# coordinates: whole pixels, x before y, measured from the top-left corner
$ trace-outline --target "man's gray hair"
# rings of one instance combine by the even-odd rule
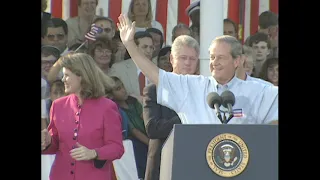
[[[187,46],[187,47],[194,48],[198,57],[200,50],[199,44],[193,37],[186,35],[180,35],[182,36],[178,36],[174,41],[171,48],[172,51],[171,52],[174,57],[177,57],[179,52],[180,48]]]
[[[220,42],[224,42],[230,45],[231,47],[231,52],[230,52],[233,59],[235,59],[243,54],[242,47],[241,43],[235,37],[228,35],[223,35],[215,38],[212,42],[209,48],[209,52],[212,47],[213,49],[213,44]]]

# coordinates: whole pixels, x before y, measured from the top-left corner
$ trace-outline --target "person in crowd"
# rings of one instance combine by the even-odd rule
[[[107,92],[111,92],[114,86],[114,81],[109,77],[104,74],[89,55],[82,53],[71,53],[58,60],[63,70],[63,80],[65,87],[65,93],[69,95],[53,101],[50,113],[50,123],[47,129],[42,130],[41,141],[42,154],[55,154],[55,160],[51,168],[50,179],[55,180],[72,180],[86,180],[90,179],[101,180],[111,180],[113,172],[112,160],[121,158],[124,152],[124,148],[122,142],[122,133],[121,118],[117,106],[112,100],[105,98]]]
[[[154,46],[154,50],[152,56],[152,58],[157,58],[158,55],[160,50],[163,46],[164,42],[164,38],[162,33],[159,29],[153,28],[149,28],[145,31],[151,34],[153,40]]]
[[[257,77],[259,76],[263,63],[267,60],[268,55],[270,54],[270,50],[271,46],[268,36],[266,34],[258,32],[253,36],[250,39],[249,46],[253,48],[255,56],[254,67],[255,67],[254,76]]]
[[[237,40],[238,38],[238,28],[236,23],[230,19],[226,18],[228,19],[224,19],[223,24],[224,22],[223,27],[224,27],[223,34],[225,35],[229,35],[235,37]]]
[[[51,13],[45,12],[45,11],[47,8],[47,0],[41,0],[41,17],[42,21],[44,21],[48,20],[52,17]]]
[[[114,64],[110,70],[110,75],[118,77],[123,83],[127,92],[130,93],[128,94],[137,98],[138,98],[140,102],[142,100],[140,96],[142,95],[143,88],[149,83],[147,79],[148,78],[145,78],[132,59],[130,59]],[[139,31],[141,32],[136,32],[134,36],[134,41],[133,41],[138,47],[139,52],[143,53],[149,60],[151,62],[156,64],[157,62],[152,59],[152,55],[154,50],[154,46],[152,37],[149,32],[143,31]]]
[[[108,39],[104,37],[97,37],[95,41],[91,44],[90,44],[88,53],[95,61],[100,68],[105,74],[109,75],[110,69],[114,63],[115,60],[116,46],[113,42],[113,41]]]
[[[186,13],[189,17],[191,21],[192,25],[196,26],[200,26],[200,0],[197,0],[193,2],[185,9]]]
[[[104,37],[108,39],[108,40],[112,40],[114,36],[116,31],[116,27],[114,22],[111,18],[107,17],[96,17],[93,22],[97,27],[101,28],[101,32],[100,30],[96,37]],[[88,33],[91,29],[91,28],[90,26],[88,29]]]
[[[186,13],[189,17],[191,21],[191,25],[190,28],[192,32],[192,37],[197,40],[198,43],[200,43],[200,0],[197,0],[190,4],[186,9]]]
[[[187,35],[192,36],[192,34],[191,30],[186,24],[180,23],[176,25],[172,30],[172,44],[176,38],[181,35]]]
[[[125,47],[122,42],[120,36],[120,32],[118,31],[117,30],[113,39],[113,43],[115,43],[117,47],[117,50],[115,54],[115,63],[122,62],[120,61],[126,60],[129,58],[125,56],[127,52]]]
[[[278,72],[278,58],[270,58],[266,60],[261,69],[261,71],[259,77],[262,79],[271,83],[275,86],[278,86],[279,77]]]
[[[49,13],[44,11],[47,9],[47,0],[41,0],[41,32],[42,36],[41,36],[42,38],[45,34],[44,33],[46,26],[46,22],[51,19],[52,15]]]
[[[236,74],[237,78],[247,81],[254,81],[268,85],[274,85],[269,82],[259,78],[252,77],[249,75],[248,74],[246,68],[248,68],[248,62],[252,62],[253,56],[253,51],[251,47],[243,45],[243,53],[241,58],[240,61],[239,65],[236,70]]]
[[[57,47],[60,51],[62,55],[63,54],[67,52],[68,48],[67,49],[68,31],[68,27],[65,21],[59,18],[53,18],[47,21],[46,22],[46,23],[43,34],[41,39],[42,41],[42,46],[45,45],[49,45]]]
[[[45,81],[45,83],[43,83],[45,89],[43,89],[44,91],[44,95],[43,97],[44,99],[49,97],[50,91],[50,82],[48,78],[49,73],[53,65],[60,57],[60,50],[57,48],[53,46],[46,45],[41,47],[41,79]]]
[[[154,28],[159,29],[162,33],[163,34],[164,33],[162,25],[157,21],[155,20],[153,20],[152,8],[151,4],[151,0],[131,0],[129,7],[128,14],[128,16],[132,23],[134,20],[136,23],[136,32],[141,31],[146,31],[146,29],[150,28]]]
[[[163,144],[169,135],[169,134],[172,129],[174,124],[181,124],[180,118],[178,116],[175,111],[168,108],[157,103],[157,89],[155,84],[150,84],[144,88],[143,95],[143,115],[146,127],[146,131],[150,139],[149,144],[147,164],[145,180],[159,180],[160,171],[161,151]],[[186,75],[187,74],[197,74],[197,63],[191,64],[190,68],[184,68],[184,63],[174,63],[171,66],[170,58],[171,47],[166,47],[161,49],[159,54],[159,58],[162,62],[158,63],[158,67],[168,72],[173,72],[173,73]],[[161,65],[166,63],[170,64],[171,68],[166,68],[166,66],[161,67]],[[165,54],[165,56],[161,55]]]
[[[173,68],[172,69],[172,64],[170,62],[171,46],[167,46],[160,49],[157,59],[157,63],[159,68],[164,70],[168,72],[172,72]]]
[[[54,46],[53,46],[46,45],[41,47],[41,77],[46,80],[49,72],[54,63],[60,58],[60,50]]]
[[[210,67],[211,77],[206,77],[199,75],[177,75],[173,73],[162,70],[148,60],[142,53],[138,51],[137,47],[133,40],[135,29],[135,23],[131,23],[127,17],[121,14],[119,17],[118,29],[119,28],[122,41],[126,47],[134,62],[149,80],[157,86],[157,103],[165,106],[177,112],[183,124],[220,124],[221,120],[217,117],[215,113],[208,105],[206,101],[207,96],[211,91],[216,92],[220,95],[227,90],[231,91],[234,95],[236,100],[233,109],[240,109],[241,111],[232,111],[232,114],[237,112],[237,117],[232,117],[229,124],[268,124],[278,119],[278,88],[274,86],[270,86],[260,83],[239,80],[235,75],[236,69],[239,65],[242,53],[242,45],[236,38],[226,35],[216,37],[212,42],[209,48],[210,56]],[[195,39],[189,36],[182,35],[175,40],[172,46],[172,51],[170,56],[172,64],[177,63],[183,63],[185,69],[190,69],[194,63],[198,63],[199,55],[199,45]],[[224,111],[231,112],[228,108],[220,107]],[[225,114],[229,118],[229,112]]]
[[[132,141],[133,145],[138,175],[139,178],[144,178],[146,166],[149,139],[146,132],[144,121],[143,122],[142,106],[139,101],[135,97],[129,96],[123,84],[119,78],[114,76],[110,77],[115,81],[116,85],[112,92],[111,98],[118,104],[121,110],[123,110],[128,117],[128,121],[129,139]]]
[[[55,80],[50,86],[50,98],[43,99],[42,104],[41,110],[42,112],[42,119],[46,120],[44,121],[46,122],[42,122],[42,129],[48,128],[47,127],[50,122],[49,118],[49,114],[51,107],[53,101],[59,98],[64,96],[65,95],[64,90],[64,85],[62,81],[60,80]]]
[[[69,34],[67,40],[68,45],[69,47],[77,43],[83,43],[85,40],[85,35],[92,24],[94,19],[97,17],[96,14],[96,9],[98,4],[98,0],[78,0],[78,16],[68,18],[66,21],[67,27],[68,25]]]
[[[50,114],[49,114],[52,104],[52,102],[64,96],[65,96],[65,89],[64,84],[61,80],[57,80],[53,82],[50,86],[50,98],[46,99],[46,110],[48,114],[48,118]],[[49,124],[50,120],[48,123]]]
[[[275,13],[271,11],[263,11],[259,16],[259,24],[258,31],[255,33],[262,33],[266,34],[269,38],[270,44],[270,53],[268,54],[268,58],[274,57],[278,57],[278,15]],[[245,44],[250,46],[250,41],[251,37],[255,35],[255,34],[250,36],[246,39]]]
[[[252,48],[246,45],[243,45],[244,55],[244,69],[246,73],[248,76],[252,76],[253,72],[254,72],[255,56],[254,52]]]
[[[81,43],[77,43],[75,44],[71,45],[73,46],[68,47],[68,52],[74,52],[75,51],[79,53],[87,53],[88,49],[84,44],[83,47]]]

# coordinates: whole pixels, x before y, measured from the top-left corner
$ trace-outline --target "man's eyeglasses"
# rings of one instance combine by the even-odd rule
[[[56,35],[52,34],[48,34],[47,37],[49,41],[54,41],[56,36],[57,40],[63,40],[65,36],[65,35],[61,33],[59,34],[54,34]]]

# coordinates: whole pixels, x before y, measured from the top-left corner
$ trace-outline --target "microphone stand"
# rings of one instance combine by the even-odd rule
[[[220,109],[217,109],[216,112],[217,117],[218,117],[221,122],[222,123],[223,123],[222,116],[221,118],[221,113]]]
[[[233,113],[229,114],[228,120],[226,117],[226,113],[224,111],[223,113],[223,117],[222,121],[221,118],[219,118],[219,116],[217,117],[220,119],[221,123],[224,124],[228,124],[229,121],[234,117]],[[221,117],[221,114],[220,116]]]
[[[229,113],[229,116],[227,120],[225,122],[226,125],[234,116],[232,112],[230,115]]]

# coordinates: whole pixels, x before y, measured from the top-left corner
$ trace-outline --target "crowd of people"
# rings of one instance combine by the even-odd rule
[[[98,0],[78,0],[78,16],[65,20],[53,17],[44,11],[46,3],[43,3],[42,13],[41,77],[42,109],[41,114],[42,154],[55,154],[55,160],[51,168],[50,179],[78,179],[115,180],[116,176],[112,161],[121,158],[124,152],[123,139],[132,141],[135,161],[139,179],[158,180],[160,172],[161,147],[175,124],[217,124],[221,123],[212,110],[203,100],[210,92],[214,91],[220,94],[225,90],[231,90],[236,96],[247,97],[238,101],[235,105],[243,110],[243,116],[231,119],[230,124],[261,124],[276,123],[278,117],[278,17],[275,13],[268,11],[261,13],[259,17],[259,30],[243,43],[238,38],[238,25],[228,18],[223,21],[224,35],[213,40],[210,48],[210,65],[211,77],[201,76],[199,63],[200,41],[200,1],[193,3],[185,10],[193,24],[189,28],[186,24],[178,23],[172,30],[172,46],[166,45],[162,25],[153,19],[150,0],[132,0],[127,15],[119,15],[119,24],[115,24],[113,19],[96,15]],[[99,29],[94,41],[87,40],[85,36],[91,29],[92,23]]]

